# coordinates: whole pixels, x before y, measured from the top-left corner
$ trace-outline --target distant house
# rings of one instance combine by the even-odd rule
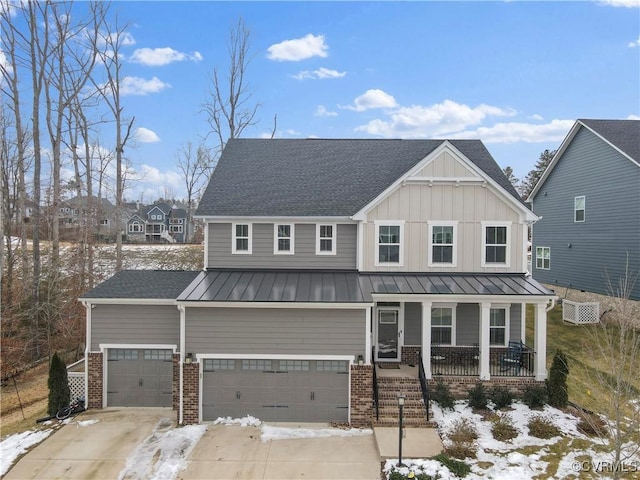
[[[135,213],[131,216],[127,222],[127,240],[134,242],[161,243],[163,242],[178,243],[184,243],[186,240],[186,229],[187,213],[185,209],[170,205],[164,202],[158,202],[154,204],[143,206]]]
[[[606,295],[608,278],[616,286],[620,278],[624,277],[626,265],[636,277],[640,271],[640,120],[605,120],[579,119],[568,134],[529,198],[535,213],[542,218],[533,226],[532,245],[532,273],[534,278],[547,284]],[[633,300],[640,300],[640,277],[630,295]]]
[[[101,241],[114,241],[118,231],[124,222],[122,220],[118,221],[115,212],[115,206],[106,198],[99,198],[95,196],[77,196],[60,202],[59,207],[59,223],[62,228],[61,233],[62,237],[74,238],[78,229],[88,227],[93,230],[94,239]]]
[[[390,425],[397,420],[397,392],[406,394],[412,425],[426,425],[427,387],[441,378],[461,395],[479,380],[521,390],[527,385],[543,385],[546,378],[546,309],[555,296],[526,273],[527,227],[536,220],[480,140],[299,140],[233,139],[228,142],[195,215],[204,221],[204,272],[123,270],[81,297],[87,316],[86,363],[88,408],[115,406],[173,406],[182,424],[250,414],[267,421],[349,422],[353,425]],[[144,207],[130,223],[131,229],[179,234],[180,218],[167,204]],[[532,345],[524,345],[528,306],[534,311]]]

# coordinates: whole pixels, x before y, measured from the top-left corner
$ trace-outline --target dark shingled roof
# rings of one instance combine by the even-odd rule
[[[640,163],[640,120],[613,120],[591,119],[579,119],[578,121],[582,123],[599,134],[611,143],[624,152],[637,162]]]
[[[104,299],[111,298],[142,299],[176,299],[197,276],[199,271],[126,270],[122,270],[90,291],[81,296],[79,300],[88,299]]]
[[[531,277],[521,274],[454,274],[390,273],[360,273],[353,271],[232,270],[210,270],[201,273],[179,297],[178,301],[193,302],[298,302],[323,303],[373,303],[372,294],[433,295],[489,295],[552,296],[552,292],[541,285]]]
[[[350,216],[355,214],[400,177],[437,148],[445,140],[314,139],[230,139],[227,144],[196,212],[199,216]],[[457,149],[516,199],[521,202],[520,197],[480,140],[449,140]]]

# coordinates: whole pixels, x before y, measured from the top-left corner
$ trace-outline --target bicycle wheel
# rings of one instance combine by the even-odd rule
[[[71,415],[72,411],[72,407],[65,407],[61,409],[56,413],[56,418],[59,420],[63,420],[67,418]]]

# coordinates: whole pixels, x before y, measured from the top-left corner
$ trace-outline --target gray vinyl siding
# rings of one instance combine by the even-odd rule
[[[471,346],[479,343],[480,308],[480,304],[461,303],[456,306],[456,345],[465,346]],[[404,328],[405,330],[404,345],[422,345],[422,311],[420,303],[412,302],[405,303],[404,317]],[[518,303],[510,305],[509,339],[516,341],[520,339],[521,327],[521,317],[522,305]]]
[[[615,286],[624,273],[628,253],[630,271],[637,273],[640,269],[640,168],[585,128],[581,128],[575,136],[533,201],[533,211],[542,218],[533,226],[532,249],[532,273],[534,278],[540,282],[603,294],[607,294],[606,283],[607,274]],[[550,270],[536,269],[536,250],[537,246],[550,247]],[[574,197],[586,196],[585,222],[579,223],[574,222]],[[631,298],[640,301],[640,282],[636,282]]]
[[[284,309],[222,308],[186,308],[186,351],[198,353],[327,355],[357,355],[365,353],[365,331],[366,325],[364,309]]]
[[[357,224],[337,224],[336,255],[316,255],[316,224],[295,224],[295,242],[293,255],[274,255],[274,223],[253,223],[252,242],[252,254],[232,254],[232,223],[209,223],[207,252],[209,268],[289,268],[320,269],[356,269],[357,229]]]
[[[103,305],[97,304],[91,311],[91,351],[97,351],[100,343],[123,344],[156,344],[179,345],[180,323],[179,311],[175,305],[156,306],[152,305]]]

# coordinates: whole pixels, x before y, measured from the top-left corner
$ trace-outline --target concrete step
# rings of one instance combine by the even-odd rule
[[[410,428],[435,428],[438,426],[432,421],[427,421],[426,418],[403,418],[403,427]],[[372,420],[372,427],[392,427],[399,428],[398,418],[386,417],[381,416],[376,420],[375,416]]]
[[[443,449],[442,442],[436,430],[429,428],[408,428],[404,430],[403,445],[403,458],[430,458],[440,453]],[[399,440],[399,433],[398,428],[381,426],[374,426],[374,433],[381,459],[398,458]]]

